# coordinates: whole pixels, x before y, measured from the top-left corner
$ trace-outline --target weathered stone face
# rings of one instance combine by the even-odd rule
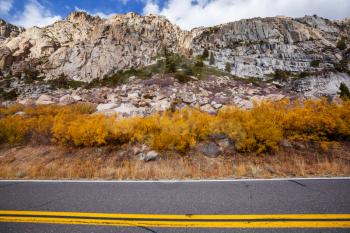
[[[8,38],[13,38],[15,37],[23,31],[24,31],[24,29],[13,25],[8,23],[5,21],[1,19],[0,20],[0,44]]]
[[[337,41],[341,35],[349,34],[348,30],[344,29],[348,22],[335,22],[314,16],[308,16],[298,19],[294,19],[286,17],[262,18],[257,18],[239,21],[209,28],[200,28],[192,30],[190,34],[186,37],[184,45],[193,51],[194,55],[198,55],[202,54],[204,47],[214,54],[215,66],[221,69],[225,68],[226,62],[231,65],[232,74],[242,77],[247,77],[262,78],[278,69],[294,72],[315,71],[328,67],[338,62],[342,55],[336,48]],[[320,60],[320,67],[315,68],[309,64],[314,60]]]
[[[107,19],[92,16],[82,12],[74,12],[65,19],[43,28],[34,27],[24,31],[0,20],[0,38],[7,38],[0,43],[0,68],[20,69],[29,66],[43,72],[47,78],[55,78],[62,73],[72,79],[89,82],[120,70],[144,66],[153,64],[166,47],[168,51],[187,54],[191,51],[193,56],[201,55],[206,47],[213,56],[215,66],[223,70],[228,62],[231,69],[231,73],[240,77],[264,78],[276,70],[285,70],[293,72],[316,71],[331,67],[343,58],[341,51],[336,48],[336,43],[342,35],[349,35],[350,29],[350,20],[332,21],[315,16],[308,16],[296,19],[285,17],[257,18],[229,23],[213,27],[197,28],[190,31],[183,31],[163,17],[154,15],[142,16],[132,13],[124,15],[114,15]],[[314,60],[320,60],[320,67],[314,67],[309,64]]]

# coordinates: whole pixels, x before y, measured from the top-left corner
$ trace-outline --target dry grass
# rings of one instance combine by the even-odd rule
[[[200,179],[237,178],[258,178],[291,177],[336,176],[350,176],[350,146],[343,145],[335,150],[324,152],[320,152],[309,149],[308,152],[291,150],[287,151],[281,151],[274,155],[239,154],[223,156],[213,159],[197,154],[185,156],[169,152],[156,161],[145,163],[127,155],[122,148],[108,148],[110,147],[76,149],[53,146],[28,146],[9,149],[4,148],[0,150],[0,178],[5,179],[105,179],[130,180],[185,179]]]

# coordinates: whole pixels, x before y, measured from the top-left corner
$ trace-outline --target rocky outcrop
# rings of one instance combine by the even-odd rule
[[[339,87],[342,82],[348,87],[350,87],[350,75],[343,73],[327,73],[325,74],[315,76],[311,76],[295,80],[288,86],[292,90],[301,93],[305,96],[310,97],[335,96],[339,91]]]
[[[8,38],[13,38],[17,36],[22,32],[24,31],[24,28],[18,27],[8,23],[5,21],[1,19],[0,20],[0,45]]]
[[[337,41],[343,36],[348,36],[349,32],[346,28],[348,22],[335,22],[315,16],[305,16],[307,17],[296,19],[285,17],[263,18],[257,18],[246,20],[242,20],[235,22],[208,28],[200,28],[194,29],[185,37],[184,44],[187,50],[191,50],[194,55],[201,55],[206,47],[213,55],[215,62],[214,66],[224,69],[227,63],[231,69],[231,73],[237,76],[242,77],[266,78],[267,75],[272,74],[277,70],[283,70],[292,72],[317,71],[327,68],[331,68],[343,58],[340,50],[336,48]],[[317,67],[312,67],[311,62],[315,60],[321,61]]]
[[[69,89],[59,89],[53,90],[45,84],[29,84],[21,80],[12,84],[20,90],[17,102],[30,105],[34,103],[39,104],[55,104],[66,105],[79,102],[88,102],[95,103],[97,112],[107,115],[132,116],[139,115],[143,116],[158,112],[162,112],[170,109],[174,110],[186,107],[194,107],[213,114],[226,105],[236,105],[242,108],[249,108],[253,107],[253,103],[265,100],[269,100],[276,101],[285,98],[293,98],[293,93],[277,88],[273,83],[261,83],[257,85],[241,80],[235,79],[225,76],[213,76],[205,80],[194,80],[184,83],[178,82],[175,78],[169,77],[169,85],[160,85],[158,75],[147,80],[136,79],[114,88],[110,88],[104,87],[88,89],[79,88],[75,90]]]
[[[88,82],[124,69],[137,68],[155,63],[165,48],[169,51],[195,56],[201,55],[206,48],[213,55],[214,61],[213,66],[223,69],[229,65],[232,74],[245,78],[249,77],[266,79],[277,70],[285,70],[296,73],[305,71],[312,72],[332,68],[346,56],[336,46],[337,42],[342,36],[349,37],[350,20],[333,21],[314,16],[309,16],[295,19],[287,17],[259,18],[249,19],[206,28],[196,28],[190,31],[183,31],[163,17],[154,15],[142,16],[132,13],[124,15],[114,15],[107,19],[92,16],[82,12],[74,12],[65,19],[43,28],[33,27],[21,33],[21,29],[14,28],[0,20],[0,36],[7,38],[0,46],[0,69],[20,72],[25,69],[35,69],[45,74],[48,79],[52,79],[63,73],[72,79]],[[310,63],[315,60],[319,61],[319,65],[314,66]]]
[[[130,13],[125,15],[115,15],[104,21],[98,17],[94,17],[82,12],[75,12],[68,16],[65,20],[57,22],[52,25],[42,28],[34,27],[26,31],[10,41],[2,45],[1,49],[12,52],[11,57],[16,58],[6,64],[12,64],[12,70],[18,62],[24,62],[32,67],[45,73],[47,78],[55,78],[62,73],[73,79],[88,82],[94,79],[102,78],[105,75],[111,74],[119,70],[140,67],[154,63],[157,56],[162,52],[163,48],[173,52],[178,52],[179,38],[182,32],[178,27],[171,24],[168,20],[163,17],[154,15],[143,17],[134,13]]]

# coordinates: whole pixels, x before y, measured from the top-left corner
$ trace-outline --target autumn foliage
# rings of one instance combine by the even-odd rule
[[[277,150],[282,139],[287,139],[299,141],[312,141],[321,142],[325,145],[330,142],[350,140],[350,101],[345,101],[339,104],[329,102],[324,99],[315,101],[285,101],[272,103],[268,102],[257,104],[252,109],[244,110],[232,106],[221,109],[217,115],[208,114],[197,109],[187,108],[179,111],[159,113],[144,117],[136,117],[124,118],[117,116],[106,116],[94,113],[96,107],[91,104],[79,104],[68,106],[47,106],[25,107],[21,105],[13,105],[6,108],[0,108],[0,143],[13,145],[33,142],[38,143],[52,143],[72,146],[87,147],[138,142],[147,144],[155,150],[173,150],[184,152],[193,147],[199,142],[207,139],[214,134],[225,134],[234,142],[237,150],[243,152],[267,152]]]

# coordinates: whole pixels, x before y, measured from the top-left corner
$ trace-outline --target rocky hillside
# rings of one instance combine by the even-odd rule
[[[305,18],[294,19],[286,17],[264,18],[257,18],[230,23],[214,27],[194,29],[190,32],[186,38],[184,46],[188,49],[193,50],[194,54],[200,54],[205,47],[214,54],[216,67],[223,69],[228,62],[234,75],[242,77],[258,77],[263,78],[278,69],[293,72],[313,72],[322,70],[326,68],[332,68],[344,58],[341,50],[337,48],[337,42],[343,37],[349,37],[349,24],[345,22],[336,22],[317,17],[306,16]],[[312,61],[318,61],[318,65],[312,65]]]
[[[63,73],[72,79],[84,81],[90,81],[94,79],[102,78],[104,75],[113,73],[119,70],[148,65],[152,63],[159,54],[162,48],[165,47],[170,51],[177,52],[179,47],[179,39],[182,34],[181,30],[162,17],[158,16],[152,16],[142,17],[134,13],[130,13],[125,15],[117,15],[105,20],[80,12],[75,12],[68,16],[65,20],[56,22],[52,25],[42,28],[34,27],[27,30],[14,39],[1,44],[1,49],[6,51],[6,55],[1,58],[0,64],[2,64],[1,69],[9,69],[15,72],[19,72],[25,69],[34,68],[42,72],[49,78],[54,78]]]
[[[0,43],[2,43],[8,38],[13,38],[17,36],[22,32],[24,31],[24,28],[18,27],[8,23],[5,21],[1,19],[0,20]]]
[[[341,38],[345,38],[345,43],[349,43],[350,24],[349,20],[339,21],[332,21],[315,16],[307,16],[296,19],[286,17],[258,18],[242,20],[213,27],[193,29],[189,32],[181,30],[163,17],[154,15],[148,16],[141,16],[134,13],[129,13],[125,15],[115,15],[107,19],[102,19],[80,12],[74,12],[65,19],[43,28],[31,28],[16,36],[21,30],[0,20],[0,34],[2,38],[12,37],[12,39],[3,41],[0,45],[2,53],[0,64],[2,70],[22,71],[27,68],[34,68],[44,73],[49,78],[54,78],[63,73],[74,80],[91,81],[120,70],[144,66],[154,63],[164,47],[170,51],[188,54],[194,56],[203,54],[204,49],[209,50],[214,59],[213,65],[221,69],[230,66],[232,74],[241,77],[265,78],[276,70],[284,70],[292,72],[314,72],[334,68],[348,54],[336,47]]]
[[[335,96],[341,82],[350,87],[349,65],[350,55],[350,20],[333,21],[316,16],[306,16],[302,18],[276,17],[247,19],[211,27],[196,28],[189,31],[183,31],[164,17],[155,15],[143,16],[133,13],[112,16],[106,20],[80,12],[74,12],[64,20],[42,28],[35,27],[24,30],[0,20],[0,90],[4,91],[6,97],[18,96],[19,101],[60,102],[61,97],[67,96],[63,102],[86,101],[127,107],[131,112],[139,112],[140,108],[147,107],[146,112],[169,107],[174,103],[198,106],[211,112],[219,108],[224,104],[235,104],[246,107],[251,105],[253,99],[264,99],[267,94],[273,99],[280,99],[284,96]],[[91,83],[111,77],[120,78],[116,73],[127,70],[141,69],[160,64],[167,52],[169,54],[179,54],[182,58],[181,65],[175,66],[165,75],[163,70],[156,69],[148,73],[148,81],[137,80],[139,72],[122,78],[130,81],[123,86],[100,92],[101,88],[91,89],[67,90],[49,91],[47,83],[40,83],[36,80],[56,80],[62,87],[62,78],[87,83]],[[221,71],[211,72],[198,76],[199,66]],[[183,57],[193,62],[194,67],[184,63]],[[50,92],[51,96],[37,100],[42,95]],[[67,81],[63,80],[63,86],[68,86]],[[255,85],[263,80],[267,83]],[[190,82],[184,84],[184,79]],[[182,73],[176,77],[178,72]]]

